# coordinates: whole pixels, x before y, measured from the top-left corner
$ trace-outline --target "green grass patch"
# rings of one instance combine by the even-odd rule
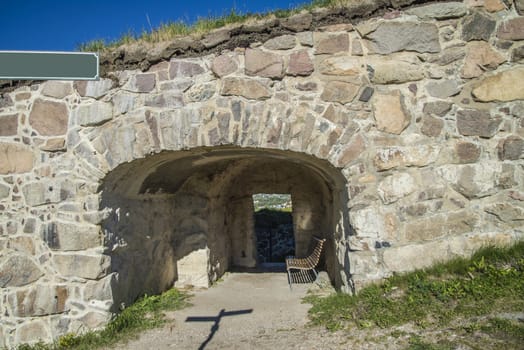
[[[162,326],[166,321],[164,311],[172,311],[181,309],[189,305],[188,300],[189,294],[179,291],[175,289],[171,289],[160,295],[146,296],[139,299],[133,304],[125,309],[113,318],[104,329],[97,331],[91,331],[80,335],[68,334],[61,337],[53,344],[46,344],[40,343],[32,345],[28,345],[24,344],[17,347],[17,350],[59,350],[68,349],[83,350],[94,349],[115,344],[136,337],[141,331]]]
[[[497,248],[491,247],[480,250],[470,259],[458,259],[445,263],[438,264],[431,268],[388,278],[383,283],[366,287],[355,296],[339,293],[325,297],[309,296],[304,300],[312,304],[309,315],[313,324],[322,325],[334,331],[354,326],[361,328],[377,327],[384,328],[411,323],[422,329],[429,327],[439,327],[447,325],[458,318],[485,316],[493,312],[520,311],[524,310],[524,241],[509,248]],[[507,328],[502,328],[501,332],[510,332]],[[520,332],[520,328],[511,332]]]

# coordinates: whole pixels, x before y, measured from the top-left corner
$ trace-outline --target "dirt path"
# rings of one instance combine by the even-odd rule
[[[168,315],[171,321],[163,328],[149,331],[142,334],[139,339],[117,347],[116,349],[274,349],[340,349],[344,348],[339,339],[334,341],[326,341],[327,332],[320,329],[313,329],[306,327],[309,304],[304,304],[300,301],[306,294],[311,285],[294,285],[292,292],[288,288],[286,273],[228,273],[221,282],[207,290],[193,291],[192,306]]]

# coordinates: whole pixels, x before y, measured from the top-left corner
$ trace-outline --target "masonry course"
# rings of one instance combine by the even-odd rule
[[[214,31],[200,38],[184,38],[150,46],[135,44],[103,54],[104,76],[100,81],[75,82],[47,81],[4,91],[0,98],[0,288],[0,343],[11,347],[22,342],[50,341],[68,332],[80,332],[104,325],[111,315],[143,293],[157,293],[176,285],[208,286],[230,268],[257,266],[252,193],[291,193],[296,253],[306,253],[313,234],[328,238],[323,265],[335,287],[347,293],[392,274],[424,267],[434,262],[467,255],[485,244],[508,244],[524,236],[524,99],[522,62],[514,59],[521,42],[522,3],[466,2],[411,4],[415,1],[357,1],[342,9],[320,9],[284,18],[238,25]]]

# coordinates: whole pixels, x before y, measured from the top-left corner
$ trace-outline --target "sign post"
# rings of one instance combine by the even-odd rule
[[[76,52],[51,52],[29,51],[0,51],[0,80],[99,80],[99,58],[98,53]]]

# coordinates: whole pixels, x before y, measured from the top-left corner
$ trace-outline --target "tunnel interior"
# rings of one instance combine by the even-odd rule
[[[327,162],[305,154],[286,151],[229,147],[216,147],[161,153],[120,165],[105,177],[100,189],[102,194],[101,209],[107,213],[102,225],[106,240],[106,254],[111,255],[111,269],[116,275],[113,292],[116,304],[133,302],[139,295],[160,293],[174,286],[207,287],[232,268],[254,268],[258,265],[254,215],[253,193],[286,193],[291,195],[295,255],[307,255],[313,235],[328,238],[320,270],[326,270],[335,286],[340,284],[338,270],[344,268],[337,260],[337,243],[344,235],[347,218],[347,195],[345,180],[341,173]]]

